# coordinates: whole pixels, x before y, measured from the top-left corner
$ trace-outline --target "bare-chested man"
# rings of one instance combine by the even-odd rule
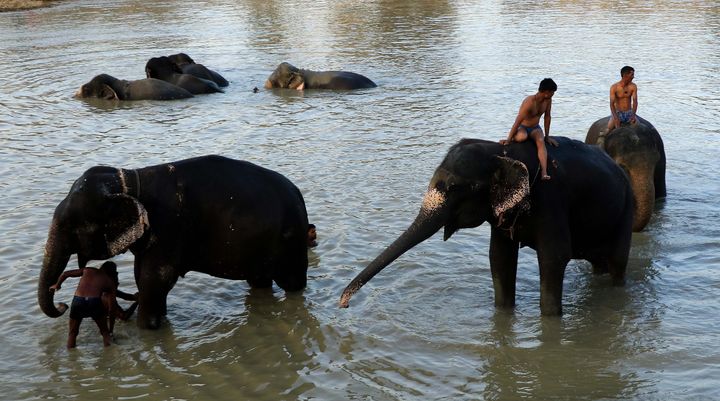
[[[541,168],[541,180],[548,180],[551,178],[547,173],[547,153],[545,145],[545,140],[554,146],[558,146],[557,142],[549,136],[551,117],[552,98],[557,89],[556,83],[551,78],[545,78],[540,83],[537,93],[526,97],[522,103],[519,112],[506,140],[501,140],[500,144],[508,144],[512,142],[523,142],[530,138],[535,142],[537,148],[538,156]],[[540,119],[544,114],[544,135],[539,123]]]
[[[111,345],[111,337],[112,331],[108,327],[108,319],[112,319],[112,323],[114,327],[114,318],[128,319],[137,305],[133,304],[126,312],[117,306],[116,295],[125,299],[134,300],[138,297],[117,290],[118,284],[116,276],[117,272],[115,262],[105,262],[100,269],[90,267],[62,272],[56,284],[50,286],[50,291],[58,291],[65,280],[70,277],[81,277],[74,295],[70,310],[69,329],[67,348],[74,348],[82,319],[87,317],[92,318],[100,330],[105,347]]]
[[[638,104],[637,93],[637,85],[631,81],[634,79],[634,69],[629,66],[624,66],[621,70],[621,80],[612,85],[610,89],[610,100],[611,118],[608,123],[607,135],[615,128],[617,128],[624,124],[633,124],[637,123],[636,114]]]

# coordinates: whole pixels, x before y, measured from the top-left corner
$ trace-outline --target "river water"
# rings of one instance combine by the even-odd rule
[[[0,399],[294,400],[512,400],[533,399],[600,400],[720,400],[720,186],[717,179],[720,130],[720,8],[715,1],[341,1],[207,0],[201,1],[101,0],[93,2],[61,1],[48,8],[0,14],[0,360]],[[283,173],[303,191],[311,221],[318,226],[319,246],[310,251],[309,286],[300,294],[286,295],[282,290],[250,291],[246,283],[228,281],[190,272],[170,293],[167,320],[159,331],[140,331],[132,321],[116,325],[117,344],[105,350],[94,324],[84,321],[76,350],[66,351],[67,317],[49,319],[37,307],[36,285],[52,211],[82,171],[97,164],[136,168],[205,154],[218,154],[248,160]],[[551,134],[583,140],[590,123],[608,114],[608,89],[626,63],[636,68],[640,115],[654,123],[664,138],[667,155],[667,200],[660,202],[646,231],[634,234],[626,287],[612,288],[608,277],[593,277],[588,263],[574,260],[567,269],[562,318],[540,318],[537,262],[533,250],[521,249],[515,313],[495,311],[488,259],[489,227],[463,230],[444,243],[439,233],[403,256],[357,293],[348,310],[336,307],[343,287],[411,222],[435,167],[452,144],[464,137],[499,139],[506,135],[524,96],[534,93],[541,78],[552,77],[557,82]],[[142,79],[147,59],[181,51],[222,74],[232,82],[225,92],[181,101],[107,104],[72,99],[76,88],[101,72],[125,79]],[[380,87],[352,92],[266,91],[262,82],[281,60],[315,70],[343,69],[363,73]],[[122,289],[133,292],[132,254],[117,257]],[[69,302],[75,284],[71,279],[55,299]]]

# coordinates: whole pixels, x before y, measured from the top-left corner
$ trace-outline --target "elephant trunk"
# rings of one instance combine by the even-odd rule
[[[60,236],[58,226],[54,220],[50,228],[46,245],[42,269],[40,273],[38,288],[38,302],[41,309],[47,316],[55,318],[61,316],[68,308],[67,304],[61,303],[56,306],[53,302],[54,298],[54,293],[48,288],[52,285],[55,284],[67,265],[70,257],[70,252],[66,249]]]
[[[648,224],[654,209],[655,195],[655,191],[653,179],[652,169],[649,169],[650,172],[644,171],[636,171],[631,168],[629,176],[635,199],[635,206],[632,231],[639,232]]]
[[[448,210],[447,204],[443,202],[443,204],[431,209],[426,208],[425,205],[413,222],[399,237],[378,256],[361,272],[357,275],[345,289],[342,294],[340,301],[340,307],[345,308],[349,307],[349,300],[362,286],[383,269],[404,253],[413,247],[431,236],[439,230],[444,225],[447,218]]]

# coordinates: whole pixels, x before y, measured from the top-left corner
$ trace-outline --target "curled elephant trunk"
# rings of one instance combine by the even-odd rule
[[[444,224],[447,218],[448,210],[447,204],[443,204],[435,209],[428,209],[424,206],[412,224],[389,246],[378,256],[361,272],[357,275],[345,289],[342,294],[339,306],[346,309],[349,305],[349,300],[362,286],[383,269],[404,253],[413,247],[431,236],[439,230]]]
[[[41,309],[47,316],[55,318],[60,316],[67,310],[68,306],[62,302],[56,306],[53,302],[54,300],[54,293],[48,288],[52,285],[55,284],[67,265],[70,257],[70,253],[62,244],[62,240],[58,238],[59,236],[57,225],[53,222],[48,235],[42,269],[40,274],[38,286],[38,302]]]

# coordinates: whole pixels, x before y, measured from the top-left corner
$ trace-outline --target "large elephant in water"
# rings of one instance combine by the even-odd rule
[[[50,317],[59,317],[68,307],[64,304],[54,305],[50,286],[55,283],[65,268],[72,254],[77,254],[78,265],[82,270],[90,260],[104,260],[129,250],[134,254],[135,278],[139,293],[138,326],[146,328],[158,328],[161,317],[166,314],[166,297],[179,277],[192,270],[227,279],[246,280],[251,287],[270,287],[273,281],[286,292],[300,290],[306,286],[308,231],[309,223],[303,198],[297,187],[281,174],[250,163],[217,156],[206,156],[133,170],[101,166],[90,168],[73,185],[69,193],[57,207],[49,230],[38,288],[38,301],[43,312]]]
[[[655,127],[648,121],[638,116],[636,124],[622,126],[613,130],[607,135],[607,127],[610,116],[597,120],[589,129],[586,136],[585,142],[589,144],[597,144],[609,154],[629,175],[635,198],[635,210],[633,226],[633,231],[639,232],[648,224],[653,212],[655,200],[666,196],[666,183],[665,179],[666,165],[666,159],[663,141]]]
[[[315,71],[298,68],[286,62],[282,62],[271,74],[266,81],[264,86],[266,89],[279,88],[286,88],[299,90],[310,89],[323,89],[346,90],[368,88],[373,88],[377,86],[373,81],[363,75],[352,72],[344,71]]]
[[[193,97],[191,93],[184,89],[173,84],[159,79],[151,78],[130,81],[118,79],[107,74],[99,74],[87,83],[82,85],[79,90],[75,93],[75,97],[82,98],[98,98],[106,100],[168,100],[181,99]]]
[[[548,147],[548,162],[552,180],[540,181],[536,147],[531,142],[515,143],[506,146],[484,140],[464,139],[452,147],[433,175],[418,215],[408,229],[351,281],[342,294],[339,306],[347,307],[351,296],[376,274],[405,252],[443,228],[445,241],[458,229],[476,227],[487,221],[491,224],[491,232],[489,256],[495,294],[495,306],[512,308],[515,304],[516,275],[519,246],[528,246],[537,251],[540,276],[540,307],[543,315],[560,315],[565,267],[571,258],[590,260],[596,273],[610,272],[614,285],[623,285],[630,246],[633,205],[632,191],[625,173],[600,149],[564,137],[555,137],[560,147]]]

